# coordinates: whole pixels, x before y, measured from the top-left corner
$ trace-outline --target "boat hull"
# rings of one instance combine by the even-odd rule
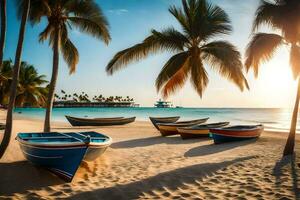
[[[178,116],[174,116],[176,117],[159,117],[157,118],[153,117],[149,117],[150,120],[156,129],[159,130],[159,128],[157,124],[160,123],[173,123],[179,120],[180,117]]]
[[[76,172],[79,167],[82,160],[87,161],[92,161],[104,153],[106,149],[110,146],[112,140],[110,137],[96,132],[91,131],[89,132],[80,132],[60,133],[56,132],[44,133],[19,133],[16,139],[19,143],[21,149],[26,159],[36,165],[46,168],[65,180],[71,182]]]
[[[181,136],[182,139],[190,139],[208,137],[210,134],[210,129],[213,128],[218,128],[226,126],[230,123],[228,122],[220,122],[218,123],[202,124],[194,126],[189,127],[177,128],[178,131]]]
[[[197,130],[192,130],[178,129],[178,131],[182,139],[190,139],[199,138],[208,137],[209,135],[209,129]]]
[[[264,128],[262,125],[257,125],[259,126],[251,126],[254,128],[236,129],[225,128],[223,129],[211,129],[211,136],[213,139],[215,144],[218,144],[228,142],[240,141],[254,139],[259,138]]]
[[[23,144],[20,144],[21,149],[26,159],[34,164],[45,168],[51,171],[65,180],[71,182],[79,166],[87,151],[88,147],[86,146],[63,147],[61,148],[46,147],[41,147],[31,146]]]
[[[230,142],[242,141],[247,140],[256,139],[260,136],[258,135],[254,136],[242,137],[230,136],[226,135],[218,134],[213,133],[212,136],[213,139],[215,144],[218,144]]]
[[[181,127],[184,127],[191,126],[199,124],[204,123],[209,119],[207,118],[202,119],[194,120],[181,122],[169,123],[163,123],[157,124],[157,125],[162,136],[170,136],[179,134],[178,130],[177,129]]]
[[[100,156],[107,150],[108,146],[102,147],[93,146],[89,146],[89,148],[88,148],[84,157],[83,160],[89,162],[93,161]]]
[[[137,117],[125,118],[118,118],[104,119],[99,118],[91,119],[83,118],[79,118],[68,116],[66,116],[67,119],[72,126],[108,126],[119,125],[123,125],[134,122],[136,118]]]

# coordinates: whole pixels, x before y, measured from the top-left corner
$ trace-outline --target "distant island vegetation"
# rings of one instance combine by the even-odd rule
[[[138,105],[139,104],[135,104],[134,99],[128,96],[124,97],[120,96],[112,96],[106,97],[101,94],[90,97],[87,93],[83,92],[70,94],[66,92],[63,90],[61,90],[60,94],[55,93],[55,99],[54,104],[53,106],[58,108],[61,107],[114,107],[137,107]]]
[[[46,79],[46,76],[39,74],[36,68],[32,65],[24,61],[21,64],[20,70],[19,83],[17,89],[16,103],[16,107],[37,107],[37,108],[46,106],[46,101],[49,89],[49,83]],[[134,99],[128,96],[124,97],[120,96],[112,96],[106,97],[101,94],[91,97],[86,93],[84,92],[69,94],[62,89],[59,94],[57,92],[55,95],[54,107],[130,107],[137,106],[134,101]],[[6,108],[9,102],[9,90],[11,86],[12,81],[13,65],[11,60],[7,60],[3,62],[3,66],[0,72],[0,106]]]

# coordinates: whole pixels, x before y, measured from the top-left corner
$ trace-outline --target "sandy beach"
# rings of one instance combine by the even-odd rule
[[[53,123],[53,131],[76,131],[93,130],[105,133],[113,138],[113,144],[103,155],[94,162],[88,163],[82,163],[72,183],[67,183],[46,170],[34,166],[25,160],[15,138],[17,132],[34,132],[42,130],[43,122],[38,120],[16,118],[14,125],[12,140],[6,153],[0,164],[0,198],[27,199],[55,199],[59,198],[76,199],[300,199],[300,192],[298,183],[300,172],[296,162],[299,158],[291,157],[281,160],[281,156],[287,134],[266,132],[256,141],[248,141],[215,145],[208,139],[182,140],[177,136],[165,138],[159,136],[158,131],[148,122],[137,122],[124,126],[93,128],[73,128],[67,123]],[[1,110],[0,119],[2,123],[5,118],[5,113]],[[300,151],[299,145],[296,143],[296,152]]]

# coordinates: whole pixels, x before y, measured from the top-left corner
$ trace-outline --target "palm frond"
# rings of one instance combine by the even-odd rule
[[[77,49],[74,44],[69,40],[71,39],[68,39],[64,41],[66,42],[62,42],[61,45],[61,51],[64,58],[69,67],[69,72],[70,74],[74,73],[76,69],[76,65],[78,64],[79,60],[79,54]]]
[[[258,74],[259,67],[262,62],[265,62],[271,59],[274,53],[277,49],[277,48],[284,43],[283,38],[279,35],[275,34],[263,33],[256,33],[252,38],[247,47],[246,54],[246,60],[245,65],[248,72],[251,67],[252,67],[254,71],[255,76],[259,75]]]
[[[280,5],[276,5],[276,4],[261,0],[260,5],[256,11],[255,16],[255,18],[253,22],[253,31],[257,30],[260,25],[265,24],[269,25],[274,26],[274,17],[280,15]]]
[[[197,13],[194,24],[193,23],[194,29],[194,35],[201,38],[201,40],[205,41],[217,35],[222,34],[229,34],[232,30],[231,22],[226,12],[221,8],[220,7],[209,4],[204,0],[201,0],[205,3],[199,3],[199,6],[197,10]]]
[[[93,36],[102,39],[107,45],[111,39],[110,36],[108,29],[109,28],[109,24],[101,9],[97,3],[95,1],[89,0],[81,1],[83,0],[74,0],[72,1],[68,1],[63,5],[66,10],[70,13],[74,14],[74,16],[70,16],[68,17],[72,17],[72,22],[81,30]]]
[[[300,72],[300,47],[296,45],[292,45],[291,47],[290,56],[290,63],[295,80],[298,76],[299,78]]]
[[[181,9],[176,8],[176,6],[171,6],[169,9],[169,11],[177,20],[180,24],[182,28],[186,34],[189,34],[191,29],[190,26],[190,25],[185,15],[182,11]]]
[[[184,67],[185,63],[188,62],[189,52],[182,52],[171,57],[168,61],[164,66],[158,76],[156,80],[156,85],[157,91],[159,91],[163,85],[183,67]]]
[[[174,93],[179,89],[182,88],[190,74],[190,69],[188,64],[186,64],[178,71],[167,81],[162,90],[162,95],[164,99],[168,98],[168,96]]]
[[[137,61],[146,57],[150,54],[158,52],[164,50],[175,52],[181,52],[184,48],[185,42],[189,41],[183,36],[183,35],[171,28],[164,31],[160,32],[152,29],[152,35],[146,38],[143,42],[121,51],[117,53],[109,63],[106,68],[107,74],[112,74],[116,71],[119,70],[127,65],[132,62]]]
[[[207,86],[209,81],[207,73],[203,65],[203,64],[199,54],[198,56],[194,56],[190,59],[191,75],[191,81],[192,85],[202,99],[202,97],[203,93]]]
[[[108,44],[111,38],[110,37],[108,29],[106,25],[106,24],[101,21],[96,21],[95,19],[79,17],[68,17],[68,19],[72,25],[76,27],[81,31],[91,35],[102,40],[107,44]]]
[[[186,36],[176,30],[172,27],[165,29],[160,32],[154,29],[153,28],[151,32],[153,36],[153,40],[156,40],[156,42],[161,44],[162,48],[172,51],[183,51],[184,49],[184,47],[188,47],[189,39],[185,37]]]
[[[233,45],[228,42],[224,41],[216,41],[207,44],[201,48],[201,52],[202,54],[203,60],[207,61],[213,69],[215,69],[222,76],[236,84],[240,89],[242,91],[243,91],[245,87],[249,89],[247,81],[243,74],[243,65],[241,61],[241,56],[239,52]]]
[[[54,31],[54,27],[53,25],[49,23],[45,29],[39,34],[39,42],[43,42],[48,39],[49,35]]]

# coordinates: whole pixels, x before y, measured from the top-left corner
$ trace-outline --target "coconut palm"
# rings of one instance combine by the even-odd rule
[[[30,14],[30,19],[33,24],[39,23],[42,18],[47,18],[48,23],[44,31],[40,33],[39,40],[42,42],[48,39],[53,50],[53,68],[48,97],[44,127],[44,131],[50,131],[50,118],[52,110],[54,95],[58,73],[59,59],[59,51],[62,55],[69,67],[70,73],[74,73],[79,59],[79,52],[69,38],[69,30],[75,28],[94,37],[104,41],[107,45],[109,43],[110,39],[108,28],[108,23],[99,6],[95,2],[94,0],[63,0],[65,1],[57,0],[33,0],[32,7]]]
[[[45,106],[46,102],[46,97],[48,92],[47,88],[42,85],[44,85],[49,82],[45,80],[46,76],[44,75],[39,75],[37,71],[32,65],[28,65],[26,62],[22,62],[21,65],[20,73],[19,78],[19,86],[18,93],[16,99],[16,106],[21,106],[21,107],[25,105],[28,106],[39,106],[37,107]]]
[[[0,4],[1,20],[1,25],[0,42],[0,69],[2,68],[3,58],[5,44],[6,32],[6,17],[7,19],[6,12],[6,0],[0,0]]]
[[[295,136],[299,103],[300,91],[300,84],[299,80],[300,70],[300,48],[299,44],[300,36],[299,26],[300,22],[300,16],[299,12],[300,4],[299,0],[277,0],[273,3],[263,1],[257,10],[253,25],[253,31],[255,31],[262,25],[268,25],[274,30],[279,31],[279,34],[275,33],[256,33],[252,38],[248,45],[246,53],[246,60],[245,64],[248,71],[251,67],[257,77],[260,65],[271,59],[277,49],[282,46],[287,46],[290,50],[290,64],[293,72],[294,78],[298,80],[298,86],[296,100],[292,118],[290,131],[284,151],[284,155],[292,154],[294,150]]]
[[[215,36],[222,34],[229,34],[232,29],[228,15],[219,7],[211,4],[204,0],[182,0],[183,9],[171,6],[168,11],[175,17],[181,26],[182,32],[171,27],[161,31],[152,30],[150,35],[142,42],[131,47],[118,52],[109,63],[106,68],[107,74],[112,74],[132,62],[141,60],[149,55],[163,51],[167,51],[176,54],[166,62],[156,80],[156,85],[157,91],[162,91],[163,97],[167,97],[179,88],[181,88],[189,77],[194,88],[201,97],[208,83],[208,75],[204,64],[208,64],[211,68],[215,70],[224,77],[236,84],[242,90],[248,86],[242,71],[243,66],[240,58],[240,54],[232,44],[226,41],[212,41]]]
[[[10,60],[6,60],[8,61],[3,61],[3,63],[2,67],[0,71],[0,104],[5,105],[7,105],[9,100],[9,91],[11,83],[12,77],[12,61]]]
[[[0,159],[1,159],[7,148],[10,140],[13,122],[13,110],[17,93],[18,80],[20,69],[21,62],[21,58],[25,33],[26,26],[28,15],[30,8],[30,0],[23,0],[25,1],[21,1],[22,5],[22,12],[18,12],[21,13],[21,23],[19,32],[19,36],[17,46],[15,57],[14,68],[13,67],[12,81],[10,89],[10,95],[7,113],[6,122],[6,126],[3,138],[0,147]]]

